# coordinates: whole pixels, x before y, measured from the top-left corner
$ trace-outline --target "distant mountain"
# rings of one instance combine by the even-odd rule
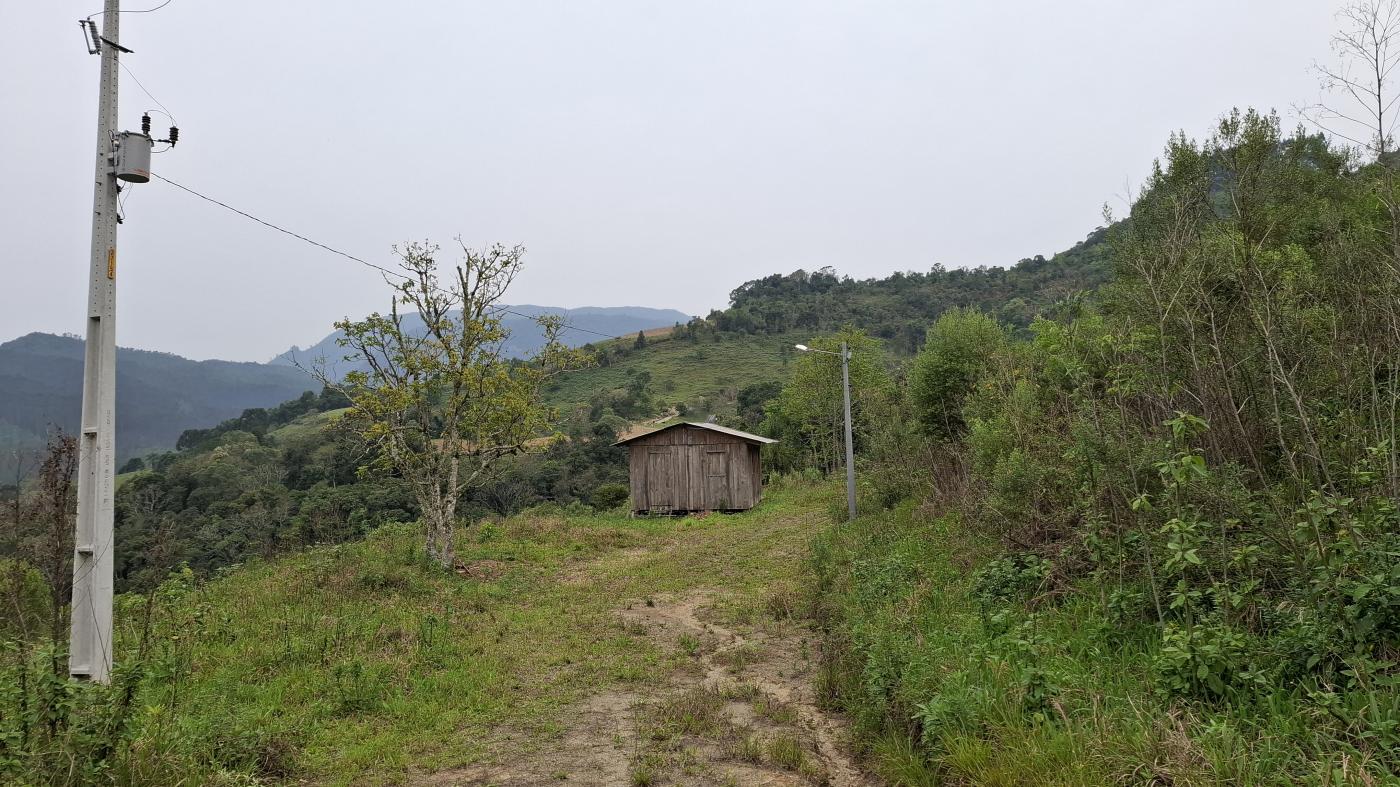
[[[211,425],[240,414],[244,409],[273,406],[321,386],[296,367],[222,361],[195,361],[167,353],[121,348],[117,352],[117,462],[152,451],[172,449],[182,430]],[[15,449],[41,448],[51,424],[75,434],[80,424],[84,343],[80,338],[33,333],[0,345],[0,483],[13,478]]]
[[[613,337],[633,335],[639,331],[688,322],[692,317],[676,310],[639,307],[584,307],[571,309],[531,305],[503,306],[516,314],[505,314],[502,321],[511,334],[505,345],[506,353],[513,357],[525,357],[537,351],[543,344],[543,334],[532,318],[543,315],[558,315],[571,327],[564,331],[563,340],[570,345],[579,346]],[[342,374],[359,366],[341,361],[347,351],[336,342],[343,334],[337,331],[308,348],[294,347],[270,360],[270,364],[291,366],[298,363],[309,366],[323,359],[333,373]],[[405,319],[408,330],[421,330],[422,322],[415,314]]]
[[[117,359],[117,460],[119,464],[132,457],[174,448],[178,436],[187,429],[211,427],[250,408],[269,408],[321,386],[293,363],[309,366],[322,357],[334,363],[346,354],[335,342],[338,332],[305,349],[293,348],[265,364],[218,361],[194,361],[167,353],[119,348]],[[13,478],[16,451],[41,449],[51,425],[75,434],[79,427],[82,389],[83,341],[76,337],[33,333],[0,345],[0,485]],[[506,307],[526,317],[507,315],[504,324],[512,331],[505,350],[520,358],[537,350],[544,341],[540,329],[529,317],[545,314],[561,315],[570,327],[563,339],[574,346],[690,320],[690,316],[675,310],[634,307],[590,307],[571,309],[526,305]],[[350,368],[340,363],[333,370],[342,373]]]

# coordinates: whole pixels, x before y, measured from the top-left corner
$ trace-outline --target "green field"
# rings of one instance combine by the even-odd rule
[[[595,392],[625,387],[631,374],[645,370],[651,374],[651,387],[661,401],[668,405],[680,403],[692,404],[704,397],[711,412],[732,412],[737,391],[749,384],[767,381],[784,381],[788,376],[796,353],[792,344],[812,339],[809,335],[792,333],[760,336],[728,334],[704,337],[694,342],[681,338],[660,337],[648,340],[646,347],[606,366],[597,366],[560,376],[546,392],[548,402],[564,411],[586,404]]]
[[[548,754],[577,720],[577,702],[604,689],[659,702],[677,688],[674,675],[712,648],[707,636],[649,636],[646,625],[626,622],[626,611],[704,593],[704,619],[745,633],[794,625],[774,619],[773,593],[785,620],[803,571],[807,542],[821,525],[822,489],[802,485],[772,490],[760,508],[742,515],[632,520],[623,514],[570,514],[547,508],[460,532],[457,548],[465,569],[454,575],[424,563],[416,526],[387,525],[360,542],[310,549],[271,562],[253,561],[205,585],[176,577],[155,597],[153,638],[140,644],[147,600],[139,595],[120,596],[117,615],[119,666],[147,653],[135,694],[136,712],[120,761],[107,763],[120,783],[250,783],[247,779],[305,779],[328,784],[411,783],[436,772]],[[672,754],[655,731],[615,746],[621,768],[668,769]],[[9,659],[0,670],[0,684],[19,679]],[[761,695],[752,685],[732,689],[747,702]],[[764,656],[751,646],[739,655],[751,662]],[[776,667],[795,681],[799,679],[785,660]],[[42,676],[46,664],[35,663],[28,677]],[[725,735],[754,734],[730,725]],[[571,766],[548,763],[548,775]],[[809,745],[796,759],[817,756]]]

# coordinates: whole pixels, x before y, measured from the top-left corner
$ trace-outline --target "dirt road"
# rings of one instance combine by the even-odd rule
[[[522,733],[503,733],[487,762],[420,777],[418,784],[517,787],[528,785],[824,785],[858,787],[875,784],[850,753],[844,721],[821,707],[815,694],[818,640],[797,613],[801,603],[792,581],[792,561],[800,561],[817,521],[809,514],[758,518],[751,527],[740,518],[720,528],[686,530],[646,548],[620,550],[570,569],[557,580],[571,592],[612,594],[614,626],[657,654],[655,674],[642,681],[599,687],[560,715],[557,733],[542,739]],[[765,566],[774,566],[770,583],[763,574]]]

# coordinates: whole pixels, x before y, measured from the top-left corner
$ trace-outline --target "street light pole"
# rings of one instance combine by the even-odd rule
[[[852,418],[849,376],[849,362],[850,354],[847,343],[843,341],[841,346],[842,374],[844,403],[845,457],[847,484],[848,521],[852,521],[857,517],[856,502],[855,473],[853,458]]]
[[[840,353],[815,349],[802,344],[794,345],[801,352],[813,352],[830,355],[840,355],[842,363],[842,379],[844,411],[845,463],[847,486],[848,521],[852,521],[857,517],[855,475],[853,455],[852,419],[849,376],[849,361],[851,354],[847,343],[843,340]]]

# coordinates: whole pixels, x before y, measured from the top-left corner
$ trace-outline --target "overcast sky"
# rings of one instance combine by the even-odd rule
[[[391,244],[408,239],[526,244],[527,266],[507,301],[561,306],[647,305],[701,314],[725,305],[730,289],[757,276],[829,265],[858,279],[943,266],[1001,265],[1067,248],[1098,225],[1105,201],[1122,214],[1124,195],[1141,181],[1172,130],[1200,136],[1232,105],[1277,108],[1291,127],[1294,105],[1317,99],[1310,63],[1326,59],[1339,0],[783,1],[326,2],[174,0],[159,12],[122,15],[123,62],[179,120],[181,144],[156,158],[152,169],[180,183],[357,256],[389,264]],[[333,320],[386,307],[385,286],[373,272],[154,181],[130,191],[119,236],[118,343],[199,358],[259,360],[326,335]],[[32,331],[79,332],[83,326],[99,57],[87,55],[76,20],[100,8],[101,0],[6,1],[0,8],[0,172],[0,342]],[[121,125],[134,130],[152,101],[122,73]],[[134,11],[161,0],[125,0]]]

